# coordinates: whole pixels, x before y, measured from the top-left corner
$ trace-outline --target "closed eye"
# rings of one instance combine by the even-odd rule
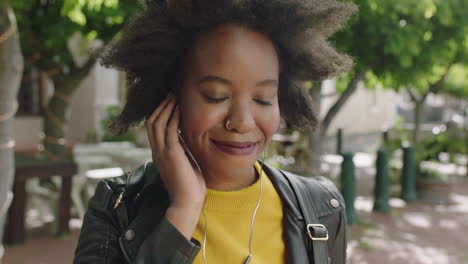
[[[264,106],[271,105],[272,105],[272,102],[270,101],[266,101],[258,99],[255,99],[253,100],[261,105],[266,105]]]
[[[228,97],[212,97],[205,95],[207,94],[202,94],[204,98],[208,101],[213,103],[217,103],[222,102],[230,98]]]

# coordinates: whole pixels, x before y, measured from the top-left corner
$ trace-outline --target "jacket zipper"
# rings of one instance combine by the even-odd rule
[[[122,191],[117,198],[115,204],[114,203],[114,208],[116,211],[117,216],[120,227],[122,231],[126,229],[128,225],[128,218],[125,202],[123,199],[124,193],[126,191]]]
[[[123,190],[118,196],[115,202],[114,207],[118,220],[118,222],[122,231],[122,232],[127,228],[128,224],[128,219],[126,207],[123,198],[125,191]],[[123,242],[123,238],[121,235],[118,240],[119,241],[119,245],[124,256],[127,262],[127,263],[131,263],[131,260],[127,252]]]
[[[116,209],[119,205],[120,204],[123,197],[124,191],[122,191],[119,195],[117,199],[116,200],[115,204],[114,205],[114,209]]]

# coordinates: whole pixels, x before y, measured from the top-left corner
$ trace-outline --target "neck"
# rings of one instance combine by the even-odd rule
[[[239,190],[251,185],[257,180],[258,176],[255,169],[253,165],[245,168],[226,169],[226,168],[204,170],[204,176],[207,187],[211,189],[223,191],[230,191]]]

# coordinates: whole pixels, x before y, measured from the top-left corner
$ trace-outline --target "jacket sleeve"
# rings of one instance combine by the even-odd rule
[[[200,251],[200,243],[194,239],[188,241],[164,216],[161,222],[145,240],[140,247],[135,262],[136,264],[159,263],[168,263],[179,264],[192,263],[194,259]]]
[[[107,182],[103,181],[98,184],[95,194],[90,200],[88,210],[85,215],[77,247],[75,251],[74,264],[87,264],[91,263],[102,264],[109,264],[140,263],[148,264],[155,263],[174,264],[191,263],[200,250],[200,246],[199,242],[193,239],[189,242],[164,216],[160,221],[142,242],[138,250],[138,253],[134,255],[126,253],[122,250],[121,246],[125,247],[125,244],[120,237],[124,228],[119,223],[112,203],[115,199],[114,194]]]
[[[112,210],[108,208],[113,195],[112,191],[105,181],[99,183],[96,189],[95,195],[90,199],[87,211],[84,218],[73,262],[75,264],[87,264],[91,263],[104,264],[119,264],[126,263],[125,258],[122,253],[119,246],[119,238],[120,232],[116,221],[112,214]]]

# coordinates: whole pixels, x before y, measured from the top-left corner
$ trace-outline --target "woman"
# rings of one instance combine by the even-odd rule
[[[105,65],[125,71],[128,77],[129,92],[125,108],[113,126],[117,134],[126,131],[129,127],[145,121],[154,160],[116,179],[100,182],[85,217],[75,257],[74,263],[324,263],[346,263],[346,222],[342,197],[330,182],[322,178],[297,181],[298,177],[263,164],[263,154],[280,122],[280,117],[299,127],[316,122],[308,96],[296,83],[311,79],[318,80],[333,76],[348,69],[352,62],[347,56],[337,53],[326,40],[356,9],[354,5],[332,1],[278,0],[198,1],[179,0],[149,1],[147,8],[137,17],[103,59]],[[312,200],[309,204],[299,190],[304,186]],[[321,225],[307,226],[310,214]]]

